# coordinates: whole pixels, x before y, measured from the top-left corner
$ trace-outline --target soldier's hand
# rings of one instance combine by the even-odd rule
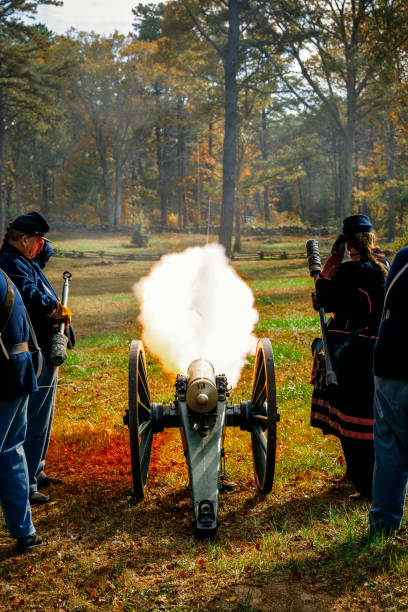
[[[49,316],[56,319],[62,319],[64,320],[66,325],[70,325],[69,324],[71,320],[71,312],[69,308],[65,306],[60,302],[58,302],[58,304],[56,308]]]
[[[66,325],[69,325],[71,321],[71,312],[69,308],[61,304],[61,319],[62,317],[65,321]]]
[[[338,270],[342,264],[342,255],[338,254],[331,254],[328,258],[323,268],[320,276],[328,280],[332,280],[335,276]]]
[[[343,258],[345,250],[345,238],[344,234],[340,234],[337,238],[333,244],[331,251],[331,254],[339,256]]]

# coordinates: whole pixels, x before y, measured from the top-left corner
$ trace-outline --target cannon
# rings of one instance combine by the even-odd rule
[[[216,533],[218,525],[219,492],[228,486],[223,469],[224,450],[223,445],[226,427],[237,427],[249,433],[251,438],[255,480],[258,491],[262,494],[267,494],[272,490],[275,468],[277,424],[279,417],[276,401],[275,371],[272,347],[269,339],[260,339],[257,344],[252,381],[251,399],[237,404],[228,403],[229,393],[228,381],[224,374],[216,375],[211,362],[199,358],[190,364],[186,376],[178,375],[176,379],[174,404],[166,405],[152,402],[149,388],[144,347],[141,341],[133,340],[130,346],[128,369],[128,406],[123,422],[129,427],[132,475],[133,479],[133,497],[136,502],[143,500],[146,492],[153,436],[167,428],[180,428],[185,457],[187,461],[193,505],[193,526],[198,536],[211,536]]]

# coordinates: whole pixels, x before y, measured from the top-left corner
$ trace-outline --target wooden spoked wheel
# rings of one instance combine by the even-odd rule
[[[261,493],[266,494],[272,490],[274,476],[276,452],[276,427],[278,416],[276,402],[276,386],[273,354],[271,342],[267,339],[259,339],[256,352],[252,386],[251,404],[252,404],[251,434],[254,469],[256,484]]]
[[[147,482],[153,436],[151,416],[151,404],[147,378],[145,354],[142,342],[133,340],[130,345],[128,369],[128,403],[131,461],[134,492],[135,499],[140,502],[145,496],[145,489]]]

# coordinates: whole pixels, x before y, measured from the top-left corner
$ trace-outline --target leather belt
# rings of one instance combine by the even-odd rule
[[[10,345],[5,345],[5,347],[9,356],[18,354],[26,352],[29,350],[28,346],[28,342],[21,342],[23,343],[19,343]]]
[[[28,342],[21,342],[23,343],[19,343],[8,346],[6,345],[7,350],[9,354],[9,355],[13,355],[23,353],[29,351]]]

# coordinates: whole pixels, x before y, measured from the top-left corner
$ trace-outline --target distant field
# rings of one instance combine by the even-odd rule
[[[24,557],[9,556],[10,542],[3,527],[0,542],[0,609],[94,611],[99,610],[178,610],[295,611],[403,610],[408,608],[408,536],[402,535],[387,541],[367,539],[367,503],[349,501],[351,486],[339,481],[345,470],[340,444],[334,437],[326,438],[309,426],[311,341],[319,331],[318,320],[310,304],[311,282],[305,260],[237,262],[234,266],[252,289],[259,315],[256,335],[270,338],[275,352],[278,402],[281,418],[278,428],[277,468],[273,492],[267,497],[256,495],[249,433],[229,428],[225,440],[227,476],[237,484],[232,492],[221,495],[218,534],[213,541],[194,540],[191,530],[191,499],[179,431],[169,430],[155,436],[150,471],[149,494],[142,505],[129,504],[131,485],[128,432],[121,419],[127,405],[127,366],[129,341],[140,336],[137,305],[131,286],[150,270],[151,262],[115,262],[59,257],[50,262],[47,274],[57,289],[62,287],[61,273],[68,268],[73,274],[69,299],[78,340],[65,365],[61,367],[55,421],[46,471],[63,479],[63,484],[51,489],[52,503],[33,509],[34,522],[47,544]],[[129,235],[56,235],[55,246],[63,250],[119,252],[128,250]],[[147,354],[147,365],[152,401],[169,402],[174,398],[173,380],[163,372],[157,360]],[[205,236],[155,235],[145,253],[178,251],[192,245],[205,244]],[[250,397],[253,359],[249,356],[231,400],[238,403]],[[304,250],[306,237],[277,243],[245,239],[243,249],[259,248]]]
[[[62,251],[103,251],[107,253],[120,253],[129,254],[130,250],[138,253],[163,253],[183,250],[188,247],[205,245],[207,241],[207,236],[203,234],[188,234],[184,235],[172,232],[165,232],[151,236],[147,247],[135,248],[131,243],[131,232],[108,234],[96,231],[88,232],[81,231],[68,233],[55,232],[53,236],[53,244]],[[301,239],[297,236],[281,237],[253,236],[243,236],[241,240],[241,251],[258,253],[263,250],[266,254],[272,252],[294,252],[304,251],[306,239]],[[328,251],[330,241],[325,237],[320,239],[322,251]],[[210,235],[207,242],[217,242],[217,236]]]

